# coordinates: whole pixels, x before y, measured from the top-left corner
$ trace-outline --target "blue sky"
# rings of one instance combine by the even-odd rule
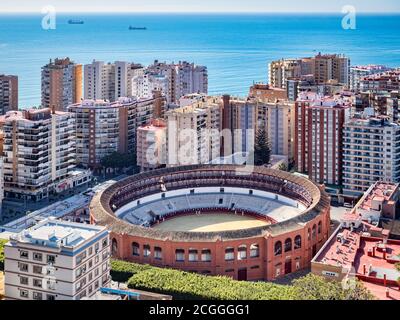
[[[73,12],[327,12],[340,13],[344,5],[352,5],[356,8],[357,12],[370,12],[383,13],[400,12],[400,0],[112,0],[114,1],[106,0],[0,0],[0,12],[41,12],[42,8],[48,5],[54,6],[58,12],[64,11]]]

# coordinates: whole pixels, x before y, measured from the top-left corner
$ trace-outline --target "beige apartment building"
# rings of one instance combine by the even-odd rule
[[[49,64],[42,67],[41,78],[41,99],[43,108],[54,108],[58,111],[66,111],[68,106],[72,104],[77,103],[82,100],[82,65],[75,63],[68,58],[56,59],[54,61],[50,60]]]
[[[0,74],[0,115],[3,115],[9,111],[18,110],[18,77],[11,75],[4,75]]]

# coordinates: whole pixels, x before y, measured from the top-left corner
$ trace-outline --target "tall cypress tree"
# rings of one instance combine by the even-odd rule
[[[254,164],[258,166],[265,165],[270,163],[271,153],[271,149],[267,132],[263,129],[259,129],[256,134],[255,141],[254,160]]]

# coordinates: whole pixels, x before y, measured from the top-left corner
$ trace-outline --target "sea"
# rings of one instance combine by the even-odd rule
[[[43,15],[0,15],[0,73],[19,75],[19,99],[20,109],[40,105],[40,77],[41,67],[56,57],[69,57],[75,62],[85,64],[90,63],[93,59],[111,62],[118,60],[129,61],[146,65],[156,60],[169,62],[188,61],[207,66],[209,74],[209,94],[219,94],[246,95],[253,82],[267,82],[269,61],[283,58],[291,58],[315,55],[319,52],[326,53],[341,53],[351,57],[351,65],[372,64],[381,64],[395,67],[400,65],[400,15],[356,15],[356,29],[343,29],[342,24],[343,16],[331,14],[136,14],[74,14],[56,14],[55,29],[43,29],[42,24]],[[69,19],[82,20],[85,24],[68,24]],[[129,30],[129,26],[148,28],[145,30]]]

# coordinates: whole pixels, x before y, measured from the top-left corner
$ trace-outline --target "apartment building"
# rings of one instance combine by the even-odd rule
[[[257,119],[258,105],[260,104],[257,99],[245,98],[233,98],[228,95],[224,95],[222,99],[222,126],[223,134],[221,138],[222,142],[221,147],[221,151],[224,156],[229,156],[235,153],[245,153],[254,151],[254,145],[257,132]]]
[[[189,105],[168,111],[165,115],[167,122],[167,165],[170,166],[207,163],[220,156],[220,133],[221,111],[220,98],[216,97],[208,97],[208,98]]]
[[[330,97],[322,97],[317,94],[312,92],[300,94],[295,106],[295,161],[298,172],[307,173],[309,177],[319,183],[340,186],[342,183],[343,128],[346,121],[350,116],[351,102],[348,97],[342,95],[338,95]]]
[[[360,79],[360,91],[364,92],[368,91],[375,92],[379,92],[388,91],[386,92],[395,91],[400,91],[400,69],[388,71],[387,72],[370,75]]]
[[[11,75],[4,75],[0,74],[0,115],[3,115],[9,111],[18,110],[18,77]]]
[[[320,53],[315,56],[310,58],[290,59],[283,59],[271,62],[269,65],[269,84],[273,87],[287,89],[287,80],[290,79],[302,78],[304,76],[312,75],[316,84],[322,84],[334,80],[338,83],[348,86],[349,84],[349,78],[350,60],[343,55],[333,54],[328,54],[324,55]]]
[[[54,61],[50,60],[49,64],[42,67],[41,78],[41,103],[43,108],[54,108],[58,111],[66,111],[68,106],[74,103],[78,103],[82,98],[82,65],[75,63],[68,58],[56,59]]]
[[[120,98],[114,102],[110,102],[102,100],[84,100],[80,103],[69,106],[68,110],[72,115],[75,120],[76,146],[76,154],[78,163],[87,168],[96,169],[101,166],[101,160],[106,156],[114,152],[118,152],[123,154],[132,153],[136,153],[136,134],[137,128],[148,123],[153,118],[163,117],[164,111],[164,97],[156,96],[150,99]]]
[[[121,61],[117,61],[113,63],[106,63],[103,61],[99,61],[93,60],[93,62],[84,66],[84,98],[87,99],[100,100],[115,101],[120,97],[127,97],[136,96],[133,92],[134,89],[132,79],[142,74],[143,74],[143,65]]]
[[[270,87],[272,86],[265,84],[258,83],[251,86],[250,89],[249,93],[249,97],[254,98],[260,101],[261,102],[274,102],[277,100],[287,100],[288,98],[286,89]]]
[[[167,136],[167,127],[165,121],[162,119],[152,119],[149,124],[141,126],[137,129],[137,164],[140,168],[142,172],[152,170],[160,167],[166,164],[167,156],[166,140]]]
[[[133,82],[138,82],[133,85],[139,97],[142,97],[138,94],[145,94],[154,88],[161,89],[163,95],[166,97],[167,103],[177,103],[182,96],[193,93],[208,93],[208,72],[207,67],[197,65],[185,61],[181,61],[178,63],[172,63],[160,62],[156,60],[153,64],[148,66],[144,72],[144,76],[140,76]],[[147,75],[147,80],[145,79],[145,75]],[[145,89],[147,85],[149,88]]]
[[[5,298],[11,300],[79,300],[85,297],[92,297],[102,287],[108,286],[110,282],[110,244],[109,233],[105,227],[57,220],[50,218],[42,221],[30,228],[10,237],[9,241],[5,246],[4,252],[5,258]]]
[[[71,173],[75,170],[76,162],[75,155],[75,127],[74,120],[69,113],[47,109],[34,109],[19,111],[11,111],[0,118],[4,134],[4,144],[3,148],[4,162],[4,187],[6,197],[37,201],[48,197],[49,193],[55,190],[55,186],[70,178]]]
[[[289,160],[294,158],[294,139],[295,117],[295,104],[285,100],[278,100],[274,102],[259,103],[257,107],[257,129],[263,129],[267,132],[271,150],[271,154],[275,155],[286,156]]]
[[[349,83],[350,90],[357,92],[361,91],[360,90],[360,85],[361,79],[375,74],[382,73],[386,72],[391,70],[392,69],[382,65],[367,65],[365,66],[354,66],[350,67],[350,85]]]
[[[365,113],[360,113],[345,123],[343,132],[344,136],[343,145],[343,192],[345,195],[357,197],[367,190],[373,184],[377,181],[393,182],[394,183],[400,182],[400,125],[392,122],[385,116],[369,116]]]
[[[169,79],[167,76],[159,74],[145,73],[144,74],[140,74],[136,76],[132,79],[132,95],[136,97],[144,98],[148,98],[152,97],[154,91],[159,91],[168,98],[169,86],[170,86]]]

